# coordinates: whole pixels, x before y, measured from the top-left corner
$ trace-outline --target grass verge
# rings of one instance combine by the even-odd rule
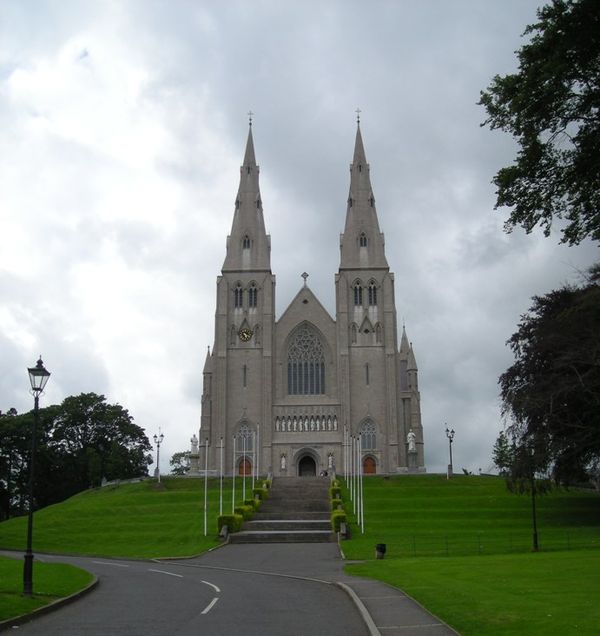
[[[31,612],[52,602],[78,592],[92,582],[93,577],[89,572],[67,564],[44,563],[34,560],[33,572],[34,592],[33,597],[26,597],[22,595],[23,585],[23,560],[0,557],[0,621],[11,619]]]
[[[463,557],[439,557],[380,560],[345,566],[349,574],[375,578],[399,587],[464,636],[497,636],[503,634],[514,636],[545,636],[553,634],[597,635],[600,619],[600,551],[585,550],[579,551]]]

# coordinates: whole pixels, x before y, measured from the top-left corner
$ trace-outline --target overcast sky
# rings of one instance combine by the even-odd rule
[[[199,424],[203,366],[207,347],[213,344],[216,285],[231,224],[251,108],[266,227],[272,242],[272,268],[277,277],[277,316],[281,315],[302,284],[301,272],[309,272],[309,285],[333,315],[335,273],[339,265],[339,234],[343,231],[357,106],[390,269],[395,273],[399,325],[404,319],[419,365],[427,470],[444,471],[449,457],[444,423],[455,429],[454,469],[491,469],[491,447],[501,428],[497,379],[513,358],[505,345],[534,294],[541,294],[572,281],[599,256],[591,243],[572,248],[559,245],[559,236],[501,231],[507,211],[494,211],[493,173],[513,159],[515,148],[509,136],[480,127],[485,112],[476,103],[493,76],[514,71],[525,25],[535,21],[536,0],[266,1],[163,1],[1,0],[0,5],[0,410],[32,408],[26,370],[41,353],[51,376],[42,406],[82,392],[96,392],[126,407],[150,437],[162,428],[161,469],[166,472],[171,454],[186,449]]]

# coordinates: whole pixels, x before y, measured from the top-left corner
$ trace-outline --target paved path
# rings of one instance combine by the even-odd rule
[[[73,563],[96,574],[101,582],[94,591],[74,603],[19,627],[18,633],[43,636],[169,635],[196,636],[200,633],[216,636],[243,632],[247,636],[326,634],[332,636],[400,635],[405,636],[448,636],[457,634],[397,589],[380,582],[345,575],[338,547],[333,543],[283,544],[244,544],[228,545],[193,559],[150,561],[130,561],[57,556],[38,556],[39,560]]]
[[[221,568],[242,569],[260,573],[312,578],[331,583],[342,583],[353,591],[367,611],[371,626],[371,634],[414,636],[456,636],[457,632],[446,625],[398,589],[378,581],[350,576],[343,573],[343,563],[336,543],[316,544],[286,544],[230,545],[185,562],[189,565],[216,571]],[[346,636],[354,636],[357,632],[350,631]]]

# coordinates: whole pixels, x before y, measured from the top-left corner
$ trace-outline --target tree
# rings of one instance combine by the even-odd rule
[[[169,462],[171,467],[171,474],[181,476],[185,475],[190,469],[190,451],[184,451],[180,452],[177,452],[173,454]]]
[[[516,361],[499,379],[504,414],[510,418],[510,425],[507,430],[517,449],[535,447],[535,471],[550,469],[556,480],[566,483],[580,479],[598,464],[600,459],[600,264],[590,269],[588,279],[580,286],[566,286],[542,296],[536,296],[528,313],[522,316],[518,329],[508,342],[515,355]]]
[[[493,448],[492,457],[494,464],[500,471],[500,475],[504,476],[508,475],[513,464],[514,456],[514,448],[511,444],[507,435],[505,432],[501,432],[496,441]]]
[[[548,237],[554,219],[565,219],[561,241],[574,246],[587,237],[600,241],[600,3],[596,0],[554,0],[537,11],[538,22],[526,27],[524,35],[531,35],[531,40],[516,52],[519,62],[518,73],[495,77],[486,91],[482,91],[479,104],[486,108],[488,117],[482,124],[511,133],[520,146],[515,163],[499,170],[493,181],[497,188],[496,208],[507,206],[513,209],[504,227],[507,233],[520,224],[529,234],[538,224],[544,228],[544,234]]]
[[[84,489],[100,484],[102,477],[112,480],[129,478],[147,474],[152,459],[148,452],[152,448],[142,428],[135,424],[126,409],[117,404],[108,404],[104,396],[89,393],[66,398],[61,405],[53,405],[40,409],[40,425],[37,429],[36,467],[34,488],[36,508],[58,502]],[[9,502],[3,505],[4,515],[9,515],[11,510],[22,514],[26,511],[30,445],[33,416],[32,412],[0,416],[0,495],[5,492]]]

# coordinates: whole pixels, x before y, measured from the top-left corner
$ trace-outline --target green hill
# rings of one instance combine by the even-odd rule
[[[392,477],[372,476],[363,479],[364,497],[364,534],[353,526],[352,540],[342,545],[347,558],[372,558],[376,543],[386,543],[389,557],[472,555],[507,553],[531,550],[532,541],[531,500],[529,496],[509,494],[503,478],[486,476],[456,476],[448,481],[442,474]],[[600,497],[597,493],[557,489],[537,499],[539,537],[542,550],[584,547],[600,547]],[[351,521],[355,521],[355,515],[350,516]],[[347,490],[344,498],[348,502]]]
[[[83,492],[63,502],[37,511],[34,516],[34,551],[101,556],[143,558],[167,556],[186,556],[200,553],[217,544],[217,530],[216,519],[219,509],[219,487],[217,479],[209,479],[208,518],[208,535],[204,537],[204,481],[200,479],[164,478],[159,486],[154,480],[108,487]],[[0,523],[0,548],[23,549],[26,538],[26,517],[19,517]],[[231,511],[231,479],[224,481],[224,512]]]

